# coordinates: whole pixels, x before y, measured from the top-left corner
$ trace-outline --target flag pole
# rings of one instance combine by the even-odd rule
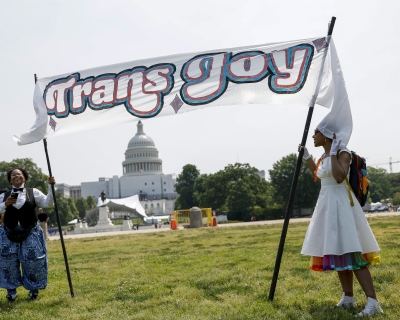
[[[63,253],[66,269],[67,275],[70,291],[71,297],[74,297],[74,293],[73,288],[69,267],[67,254],[64,242],[61,224],[60,217],[58,212],[57,199],[56,201],[55,189],[54,184],[49,185],[51,186],[53,197],[55,210],[57,221],[60,238],[62,246]],[[45,137],[43,140],[44,146],[47,162],[49,174],[49,176],[52,176],[51,166],[50,163],[47,146],[47,140]],[[34,74],[35,83],[36,85],[37,80],[37,76],[38,75]]]
[[[303,157],[304,151],[302,147],[299,152],[296,166],[293,178],[286,210],[284,222],[277,254],[274,271],[271,284],[270,289],[268,300],[273,301],[281,263],[284,247],[287,232],[290,218],[292,214],[294,197]],[[306,143],[315,103],[320,89],[322,75],[324,67],[326,55],[329,49],[329,45],[335,22],[336,17],[332,17],[330,22],[326,41],[327,43],[321,65],[320,71],[316,88],[310,104],[302,139],[301,146],[305,146]]]

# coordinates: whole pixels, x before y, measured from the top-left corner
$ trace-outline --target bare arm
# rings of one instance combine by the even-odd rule
[[[331,155],[332,173],[334,178],[337,182],[338,183],[342,183],[345,179],[349,170],[350,163],[351,157],[349,153],[347,152],[341,152],[337,158],[335,155]]]
[[[306,160],[306,161],[309,167],[309,168],[313,175],[314,175],[315,169],[316,171],[316,165],[312,157]]]

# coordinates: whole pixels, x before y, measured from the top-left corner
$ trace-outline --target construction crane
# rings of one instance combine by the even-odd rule
[[[385,165],[389,164],[390,166],[390,171],[391,175],[393,173],[392,166],[393,163],[400,163],[400,161],[392,161],[392,157],[390,157],[390,159],[388,163],[381,163],[375,164],[371,164],[371,166]]]

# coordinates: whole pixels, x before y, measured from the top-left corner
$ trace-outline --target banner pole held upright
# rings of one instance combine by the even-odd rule
[[[272,279],[268,300],[273,302],[277,282],[283,253],[286,236],[289,224],[289,221],[293,211],[293,204],[295,192],[300,171],[304,150],[302,147],[299,152],[296,166],[293,178],[288,201],[286,209],[284,222],[283,226],[279,245],[275,264],[274,273]],[[309,109],[306,121],[302,139],[301,146],[305,146],[306,143],[315,103],[320,89],[322,75],[324,67],[326,55],[329,49],[329,45],[331,37],[335,23],[336,17],[332,17],[329,25],[327,37],[327,44],[323,58],[317,85],[314,94],[311,101],[309,105]]]
[[[69,267],[67,254],[63,237],[62,229],[57,203],[54,184],[49,185],[51,186],[52,191],[55,210],[57,221],[60,238],[62,246],[63,253],[66,269],[67,275],[70,291],[71,297],[74,297],[74,293],[73,288]],[[48,167],[49,175],[50,176],[52,176],[51,166],[50,163],[47,146],[47,140],[45,137],[43,140],[46,157]],[[34,75],[35,83],[35,85],[37,81],[37,77],[36,74]]]

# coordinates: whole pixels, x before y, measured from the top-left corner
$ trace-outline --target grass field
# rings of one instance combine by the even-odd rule
[[[341,289],[335,273],[316,273],[308,270],[309,259],[299,254],[308,223],[290,223],[274,302],[267,301],[282,225],[251,225],[244,227],[190,229],[173,231],[65,240],[75,294],[74,299],[70,296],[60,242],[52,241],[48,243],[49,257],[49,283],[47,289],[40,292],[39,299],[34,302],[28,300],[26,289],[18,288],[18,299],[13,303],[8,303],[5,298],[6,293],[3,289],[0,299],[0,319],[216,319],[354,319],[354,315],[363,308],[365,301],[361,288],[355,282],[355,293],[358,307],[352,310],[331,308],[340,299]],[[382,264],[371,268],[379,299],[386,314],[379,315],[374,319],[400,319],[400,277],[398,272],[400,260],[400,216],[370,218],[369,222],[382,249]]]

